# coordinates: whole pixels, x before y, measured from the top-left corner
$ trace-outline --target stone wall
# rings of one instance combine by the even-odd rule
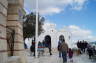
[[[21,11],[25,11],[23,9],[24,4],[23,6],[24,3],[24,0],[0,0],[0,63],[8,63],[9,60],[9,63],[12,62],[12,63],[16,63],[16,62],[13,61],[19,61],[17,63],[23,63],[27,63],[25,53],[24,44],[23,41],[24,43],[23,38],[23,29],[22,25],[23,25],[21,21],[23,21],[21,19],[23,15],[22,13],[24,13]],[[14,51],[13,49],[14,53],[14,56],[9,57],[8,54],[10,50],[8,49],[7,38],[7,28],[6,30],[7,27],[12,29],[15,30],[15,38],[14,43],[15,41],[14,46]],[[12,58],[15,57],[16,58],[17,56],[17,60],[11,60],[15,58]],[[9,59],[10,57],[10,61]]]
[[[7,8],[8,10],[7,6],[8,4],[7,0],[0,0],[0,63],[7,63],[7,56],[8,58],[7,54],[8,56],[7,51],[8,53],[7,48],[6,34],[6,29],[7,15]]]
[[[19,56],[19,63],[27,63],[25,52],[24,46],[23,35],[22,29],[23,31],[21,24],[23,23],[16,21],[8,21],[7,25],[8,24],[7,26],[15,30],[15,34],[14,47],[14,56]]]
[[[20,3],[17,4],[17,3],[15,4],[15,2],[11,3],[9,2],[9,4],[8,4],[8,18],[7,19],[8,21],[7,22],[7,26],[12,29],[15,30],[15,40],[14,40],[14,56],[19,56],[19,61],[20,63],[27,63],[27,60],[26,60],[25,49],[24,49],[24,41],[23,41],[23,27],[22,27],[23,23],[22,23],[22,16],[23,16],[23,7],[21,5],[17,5],[21,3],[21,1],[23,1],[23,0],[21,0],[19,1],[19,0],[16,1],[20,2]],[[13,0],[14,2],[15,0]],[[22,2],[23,3],[23,2]],[[14,3],[14,4],[13,4]]]

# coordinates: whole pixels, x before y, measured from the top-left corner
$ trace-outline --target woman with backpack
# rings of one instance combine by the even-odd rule
[[[62,54],[63,62],[64,63],[66,63],[67,62],[67,58],[68,46],[66,42],[65,43],[65,39],[63,39],[61,45],[60,46],[60,50]]]
[[[62,54],[61,49],[60,51],[60,46],[63,41],[64,37],[63,35],[60,35],[58,43],[58,48],[57,46],[59,54],[59,58],[61,58]]]

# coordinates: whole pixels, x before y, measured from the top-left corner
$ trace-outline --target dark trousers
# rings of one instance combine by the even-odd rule
[[[52,47],[49,47],[49,51],[50,55],[52,55],[51,48]]]
[[[60,50],[59,52],[59,57],[63,56],[62,55],[62,52]]]
[[[67,62],[67,52],[63,51],[62,53],[63,63]]]

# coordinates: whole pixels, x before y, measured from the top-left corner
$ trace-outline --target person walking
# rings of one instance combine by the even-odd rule
[[[88,44],[87,46],[87,50],[89,57],[89,59],[91,59],[93,55],[92,46]]]
[[[32,42],[30,49],[30,53],[31,51],[30,55],[32,56],[32,51],[34,53],[33,56],[35,56],[35,41],[33,39]]]
[[[59,54],[59,58],[63,57],[62,56],[62,53],[60,49],[60,46],[63,41],[64,37],[63,35],[60,35],[58,43],[58,47],[57,47]]]
[[[60,49],[60,46],[62,42],[60,40],[58,43],[58,46],[59,58],[61,58],[62,53]]]
[[[38,46],[38,56],[39,58],[42,54],[42,57],[44,52],[44,47],[42,42],[39,41]]]
[[[60,46],[60,49],[62,53],[63,63],[67,63],[67,58],[68,46],[66,42],[65,44],[65,39],[63,39],[63,41]]]
[[[68,55],[70,62],[73,62],[73,52],[71,48],[69,48],[68,53]]]

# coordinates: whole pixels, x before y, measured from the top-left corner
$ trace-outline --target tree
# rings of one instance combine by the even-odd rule
[[[23,29],[24,41],[26,38],[30,38],[35,37],[35,32],[36,18],[36,13],[31,12],[31,13],[25,16],[24,16]],[[43,28],[42,25],[44,24],[45,18],[40,16],[39,14],[38,21],[38,35],[39,35],[43,32]]]

